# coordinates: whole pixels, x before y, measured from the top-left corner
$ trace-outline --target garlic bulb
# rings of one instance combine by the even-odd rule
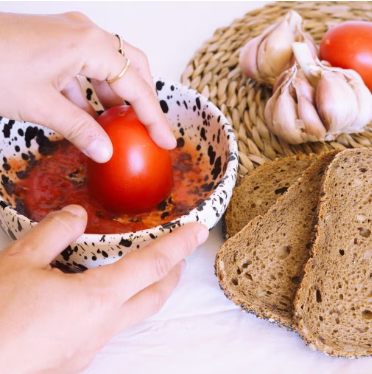
[[[297,63],[293,67],[282,74],[274,87],[273,95],[267,103],[265,110],[265,118],[269,130],[290,144],[298,144],[309,141],[333,140],[336,136],[342,133],[353,133],[362,132],[364,128],[372,119],[372,95],[363,82],[359,74],[354,71],[331,67],[325,63],[313,59],[311,52],[305,43],[293,43],[293,49]]]
[[[285,141],[290,144],[298,144],[310,141],[316,141],[324,138],[326,134],[326,130],[315,108],[315,91],[302,72],[298,70],[297,65],[295,65],[284,74],[284,80],[281,76],[282,83],[277,87],[273,95],[267,103],[265,110],[265,120],[270,131]]]
[[[311,36],[303,31],[302,26],[302,17],[292,9],[281,21],[269,27],[259,36],[250,40],[243,48],[240,54],[240,66],[242,71],[246,76],[269,86],[273,86],[280,74],[292,66],[294,62],[294,58],[292,48],[292,43],[297,42],[303,42],[307,43],[314,58],[318,55],[317,48]]]

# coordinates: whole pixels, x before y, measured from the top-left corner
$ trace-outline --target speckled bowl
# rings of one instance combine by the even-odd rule
[[[172,232],[176,227],[195,221],[203,223],[210,229],[214,227],[224,213],[229,202],[235,185],[238,165],[237,146],[233,131],[228,122],[218,108],[198,93],[180,84],[156,79],[156,86],[161,106],[168,119],[176,138],[193,142],[197,148],[207,156],[209,180],[214,191],[208,199],[187,214],[169,223],[149,229],[132,233],[107,235],[84,234],[68,247],[54,260],[58,266],[67,266],[70,270],[78,271],[111,263],[118,260],[127,253],[146,244],[164,234]],[[0,223],[11,239],[16,240],[37,223],[20,214],[23,210],[22,201],[14,196],[14,182],[23,176],[12,167],[12,159],[22,159],[28,166],[47,153],[53,140],[61,139],[60,135],[44,127],[24,122],[14,121],[0,117],[1,140],[0,152],[3,163],[1,167],[0,204]],[[101,109],[89,83],[85,81],[83,85],[88,99],[97,110]]]

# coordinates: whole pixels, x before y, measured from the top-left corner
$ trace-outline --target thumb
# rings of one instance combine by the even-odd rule
[[[113,151],[112,144],[107,134],[91,115],[70,101],[62,94],[56,90],[52,90],[43,97],[43,105],[37,107],[41,110],[33,113],[33,122],[40,124],[54,130],[63,136],[89,157],[95,161],[101,163],[107,162],[111,158]]]
[[[61,211],[53,212],[49,214],[30,231],[8,248],[4,250],[3,255],[6,257],[17,257],[17,262],[24,262],[29,265],[40,267],[47,267],[55,257],[59,254],[75,240],[83,234],[85,230],[87,219],[87,213],[83,207],[76,205],[65,206]]]

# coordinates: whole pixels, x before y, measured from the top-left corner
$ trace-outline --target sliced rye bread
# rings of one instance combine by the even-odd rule
[[[310,246],[313,235],[312,231],[315,221],[317,207],[323,174],[329,164],[339,151],[332,151],[319,157],[317,161],[307,169],[303,175],[288,190],[265,215],[256,217],[241,231],[229,240],[221,247],[216,259],[216,274],[219,278],[220,286],[227,297],[244,310],[266,319],[290,330],[294,330],[293,317],[293,301],[303,273],[303,268],[309,257]]]
[[[283,193],[296,181],[297,181],[307,168],[316,161],[318,155],[313,154],[309,155],[302,154],[277,160],[273,162],[265,164],[254,170],[242,179],[239,184],[234,190],[233,195],[223,220],[223,233],[225,238],[232,237],[247,225],[249,221],[259,215],[264,215]]]
[[[305,267],[305,275],[295,299],[295,319],[298,325],[298,332],[311,349],[320,350],[330,355],[348,357],[358,357],[372,355],[372,189],[372,149],[349,149],[337,155],[326,173],[319,206],[318,221],[316,228],[316,236],[312,250],[312,255]]]

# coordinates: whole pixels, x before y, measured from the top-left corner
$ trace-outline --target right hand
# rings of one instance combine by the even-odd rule
[[[57,131],[95,161],[102,163],[108,161],[112,155],[112,145],[110,139],[95,119],[97,115],[83,93],[77,78],[78,75],[91,78],[98,97],[105,109],[118,105],[123,105],[125,99],[131,103],[140,121],[144,124],[153,140],[162,148],[171,149],[177,145],[168,123],[160,107],[145,54],[128,43],[124,43],[125,58],[118,52],[119,44],[118,38],[95,25],[89,18],[79,12],[72,12],[59,15],[50,15],[46,16],[0,13],[0,84],[0,115],[15,120],[22,120],[39,124]],[[125,64],[127,56],[131,61],[131,65],[122,78],[109,85],[104,81],[117,76]]]
[[[208,228],[198,223],[192,223],[177,229],[172,233],[161,237],[143,248],[133,251],[115,263],[86,271],[80,274],[66,274],[57,269],[51,268],[49,264],[62,250],[84,232],[87,216],[83,207],[72,205],[50,214],[23,237],[9,245],[0,255],[0,373],[23,374],[69,374],[79,372],[86,368],[98,351],[117,333],[145,319],[159,311],[176,286],[185,267],[185,258],[208,238]]]

